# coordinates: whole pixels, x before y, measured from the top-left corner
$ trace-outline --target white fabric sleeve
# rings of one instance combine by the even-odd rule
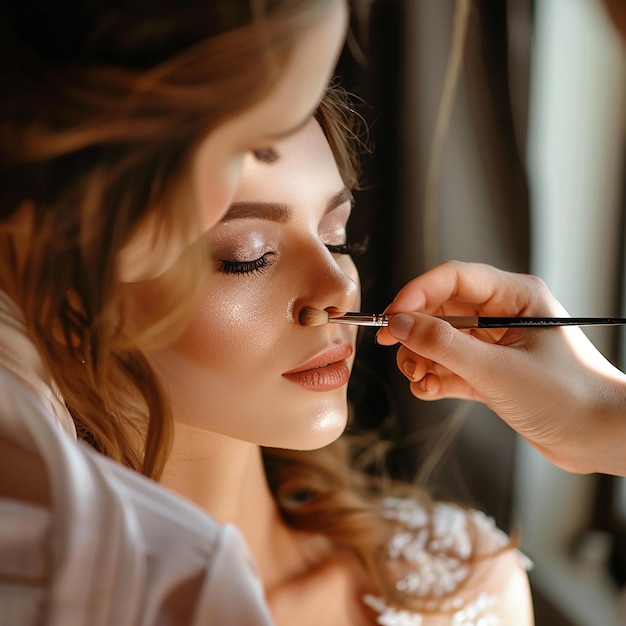
[[[47,403],[12,374],[0,368],[0,436],[30,450],[43,460],[48,474],[51,492],[51,506],[43,509],[49,523],[39,520],[34,527],[42,529],[37,537],[25,537],[22,543],[32,562],[34,541],[46,557],[42,560],[40,581],[36,585],[39,610],[20,610],[20,601],[33,603],[34,595],[21,592],[20,586],[32,585],[36,574],[20,583],[20,554],[14,554],[6,571],[0,571],[0,587],[10,578],[15,615],[32,616],[19,626],[44,623],[48,626],[193,626],[202,625],[267,626],[273,623],[264,596],[261,582],[243,539],[235,528],[218,524],[196,506],[169,492],[154,482],[109,460],[84,444],[78,443],[58,427]],[[15,512],[12,507],[0,508],[0,549],[10,541],[20,549],[15,537],[21,528],[3,525]],[[24,515],[41,516],[41,511],[22,503]],[[9,625],[4,618],[11,618],[0,610],[0,626]],[[23,532],[33,533],[33,524],[24,523]]]

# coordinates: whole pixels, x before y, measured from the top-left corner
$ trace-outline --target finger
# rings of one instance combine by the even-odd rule
[[[386,312],[411,311],[427,311],[437,308],[443,303],[450,300],[460,300],[480,304],[491,298],[498,284],[505,280],[496,269],[486,265],[474,263],[466,263],[458,261],[448,261],[411,280],[400,290]]]
[[[438,374],[434,372],[428,372],[421,380],[415,381],[410,383],[410,391],[418,399],[431,401],[435,400],[446,399],[482,400],[470,386],[461,378],[450,372],[446,375]]]
[[[476,387],[476,383],[490,374],[497,375],[503,356],[497,351],[505,348],[485,342],[454,328],[446,322],[427,315],[417,313],[415,314],[400,314],[392,317],[388,329],[409,350],[424,359],[441,365],[468,382],[471,387]],[[396,329],[396,323],[399,319],[401,322]],[[401,352],[402,357],[407,357],[406,353]]]
[[[385,346],[390,346],[398,344],[398,340],[388,331],[386,327],[382,327],[375,335],[375,340],[377,344]]]
[[[540,293],[543,300],[549,292],[541,280],[536,277],[502,271],[489,265],[456,261],[448,261],[417,277],[402,288],[392,303],[386,309],[387,313],[414,311],[433,312],[450,302],[461,303],[465,303],[471,311],[486,314],[491,311],[500,315],[519,315],[532,304],[537,302]]]
[[[411,381],[416,381],[422,379],[430,369],[431,371],[435,365],[432,360],[424,358],[405,347],[401,345],[396,355],[396,363],[399,370]]]
[[[396,361],[399,369],[411,383],[410,387],[413,393],[419,397],[425,399],[457,398],[470,399],[478,399],[474,390],[461,378],[440,364],[424,358],[416,354],[402,345],[396,356]]]

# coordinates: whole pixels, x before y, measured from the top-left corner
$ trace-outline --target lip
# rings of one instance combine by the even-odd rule
[[[353,348],[348,344],[338,344],[324,350],[300,366],[282,374],[283,377],[311,391],[330,391],[346,385],[350,376],[350,369],[346,360],[353,354]]]

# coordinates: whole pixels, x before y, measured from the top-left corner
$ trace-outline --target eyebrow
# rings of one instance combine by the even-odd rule
[[[283,203],[253,202],[236,202],[231,205],[221,221],[223,222],[234,219],[262,219],[282,224],[288,223],[291,219],[293,215],[293,207]],[[354,204],[354,199],[350,190],[344,187],[341,191],[332,196],[329,200],[326,207],[325,213],[328,213],[347,202]]]
[[[353,208],[355,203],[354,198],[350,190],[346,186],[339,192],[331,197],[327,205],[326,212],[327,213],[347,202],[349,202]]]
[[[282,224],[289,222],[293,214],[293,209],[288,205],[280,203],[254,202],[236,202],[231,205],[222,220],[222,222],[233,219],[239,219],[254,218],[267,220]]]

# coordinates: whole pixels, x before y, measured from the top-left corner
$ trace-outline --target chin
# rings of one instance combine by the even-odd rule
[[[315,421],[310,430],[307,437],[303,437],[302,445],[293,449],[312,450],[321,448],[330,444],[340,437],[345,431],[347,424],[347,409],[344,410],[328,411],[318,414]]]
[[[307,415],[302,414],[294,417],[292,424],[298,427],[287,430],[273,438],[271,442],[260,444],[269,447],[297,450],[313,450],[325,447],[340,437],[345,430],[347,423],[347,405],[341,406],[327,406],[312,408]]]

